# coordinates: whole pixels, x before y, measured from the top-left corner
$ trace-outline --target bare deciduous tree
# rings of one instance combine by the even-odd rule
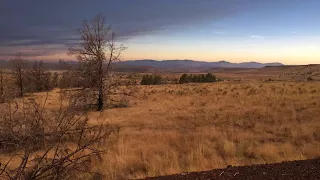
[[[52,79],[52,85],[54,88],[59,87],[59,74],[56,72],[54,72]]]
[[[26,70],[27,61],[22,59],[20,54],[18,53],[17,55],[10,60],[13,66],[13,70],[12,68],[14,80],[16,85],[18,86],[19,90],[19,96],[22,97],[24,93],[25,76]]]
[[[79,179],[78,173],[98,174],[96,172],[92,172],[89,165],[95,160],[101,160],[101,155],[104,151],[99,148],[99,145],[107,139],[110,135],[119,131],[118,127],[102,124],[96,125],[90,124],[89,120],[85,112],[78,112],[74,110],[72,97],[66,108],[64,104],[67,103],[62,101],[60,108],[54,109],[45,108],[46,100],[44,104],[38,104],[34,99],[30,99],[21,103],[15,101],[2,105],[0,109],[0,150],[1,154],[14,155],[7,162],[0,162],[0,179],[26,179],[30,180],[49,179]],[[9,164],[14,160],[19,160],[20,164],[16,165]]]
[[[32,81],[34,82],[36,90],[39,92],[43,91],[45,88],[44,89],[45,83],[44,85],[45,79],[45,74],[46,76],[45,72],[46,73],[44,68],[43,67],[43,61],[37,62],[39,61],[35,61],[33,67],[30,72],[31,78],[32,76]]]
[[[79,78],[82,79],[82,88],[90,88],[98,93],[97,100],[98,110],[101,111],[103,110],[105,104],[106,96],[109,90],[110,75],[112,63],[120,60],[120,55],[126,49],[121,45],[117,47],[115,40],[115,33],[112,32],[111,26],[107,26],[104,16],[99,15],[90,21],[85,21],[82,26],[78,31],[82,41],[79,48],[72,48],[69,50],[69,54],[75,56],[78,60],[80,69],[79,74]]]

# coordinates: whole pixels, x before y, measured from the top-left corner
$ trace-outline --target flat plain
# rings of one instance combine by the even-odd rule
[[[205,84],[183,84],[148,86],[139,86],[135,95],[129,102],[129,107],[110,109],[103,112],[91,112],[89,116],[93,124],[97,121],[121,126],[117,139],[108,141],[105,146],[108,150],[103,162],[94,167],[105,174],[107,179],[124,179],[139,178],[173,174],[184,172],[200,171],[226,167],[228,165],[245,165],[263,163],[272,163],[293,160],[301,160],[320,156],[320,82],[271,82],[247,81],[245,82],[224,82]],[[52,98],[52,105],[55,98]]]
[[[320,81],[306,81],[274,79],[280,75],[256,76],[255,80],[250,74],[243,73],[244,77],[251,77],[238,80],[233,79],[238,73],[217,73],[219,76],[230,77],[227,81],[212,83],[171,84],[148,86],[137,85],[134,95],[128,102],[128,107],[108,109],[101,113],[93,111],[89,113],[90,123],[102,122],[119,126],[120,130],[117,137],[112,137],[103,145],[108,151],[103,156],[103,162],[98,162],[92,168],[104,174],[106,179],[132,179],[175,174],[185,172],[193,172],[224,168],[228,165],[238,166],[245,165],[271,163],[294,160],[301,160],[320,157]],[[60,90],[56,89],[48,94],[47,105],[54,107],[57,102]],[[47,93],[38,93],[34,95],[40,102],[46,97]]]

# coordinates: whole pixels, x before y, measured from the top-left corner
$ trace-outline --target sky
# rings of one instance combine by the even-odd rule
[[[79,38],[76,33],[76,29],[81,27],[83,20],[90,20],[98,14],[105,16],[108,24],[112,25],[113,31],[117,36],[117,43],[125,45],[127,49],[122,56],[123,60],[153,59],[157,60],[188,59],[204,61],[217,61],[224,60],[235,63],[252,61],[263,62],[280,62],[286,64],[320,64],[320,0],[314,0],[89,0],[34,0],[30,1],[22,0],[0,0],[0,59],[8,60],[19,51],[25,59],[55,61],[61,59],[75,59],[67,55],[68,48],[76,46]]]

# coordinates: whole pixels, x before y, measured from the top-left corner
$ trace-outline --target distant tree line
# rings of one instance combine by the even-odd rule
[[[165,80],[159,75],[143,75],[142,79],[140,84],[143,85],[153,85],[164,84],[165,82]]]
[[[217,80],[216,76],[210,73],[205,74],[207,75],[201,74],[184,74],[180,77],[179,82],[180,84],[189,83],[203,83],[216,82]]]
[[[25,93],[44,92],[49,91],[55,88],[67,89],[70,88],[88,88],[92,82],[89,82],[85,76],[81,75],[76,71],[71,71],[55,72],[51,72],[43,66],[43,61],[36,61],[32,62],[24,59],[18,54],[10,60],[11,66],[10,71],[6,70],[0,70],[0,103],[2,103],[7,99],[11,99],[17,97],[24,97]],[[157,76],[153,81],[157,84],[162,81],[161,77]],[[118,79],[116,83],[121,83]],[[122,84],[128,82],[121,82]]]
[[[55,88],[67,89],[68,88],[84,88],[89,87],[92,83],[87,81],[87,80],[84,76],[80,76],[79,73],[72,71],[54,72],[50,72],[44,65],[43,61],[36,61],[32,62],[24,59],[19,55],[21,54],[16,54],[9,62],[11,63],[11,67],[10,71],[6,70],[0,70],[0,104],[7,100],[12,99],[16,97],[24,97],[25,93],[44,92],[49,91]],[[157,76],[154,82],[158,83],[163,80]]]
[[[23,97],[25,93],[29,93],[49,91],[54,88],[59,87],[60,81],[58,72],[53,73],[49,72],[43,65],[43,61],[35,61],[32,63],[26,60],[23,60],[19,54],[18,54],[10,60],[12,65],[11,71],[0,70],[0,104],[10,99],[17,97]]]

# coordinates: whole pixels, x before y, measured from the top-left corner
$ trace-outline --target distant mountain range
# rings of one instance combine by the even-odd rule
[[[178,69],[185,69],[194,68],[198,69],[223,68],[262,68],[268,66],[284,66],[283,64],[279,63],[265,63],[253,62],[233,63],[225,61],[211,62],[202,61],[188,60],[164,60],[160,61],[154,60],[132,60],[130,61],[123,61],[116,63],[117,65],[134,66],[144,66],[158,68],[165,69],[169,68],[170,70],[171,68]]]
[[[265,63],[253,62],[233,63],[225,61],[211,62],[202,61],[188,60],[164,60],[160,61],[156,60],[131,60],[127,61],[116,62],[114,65],[114,70],[122,72],[152,72],[156,71],[173,72],[200,72],[208,70],[214,68],[262,68],[268,66],[285,66],[280,63]],[[45,68],[55,70],[64,69],[58,62],[54,62],[44,62]],[[10,68],[11,64],[10,65],[9,61],[0,60],[0,68]],[[71,64],[77,65],[77,61],[71,61]],[[32,61],[30,61],[30,65],[32,65]]]

